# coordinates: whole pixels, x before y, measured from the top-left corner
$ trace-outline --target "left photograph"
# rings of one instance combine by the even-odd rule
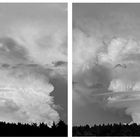
[[[22,137],[27,136],[47,136],[52,137],[67,136],[67,66],[67,3],[0,3],[0,136],[18,136]]]

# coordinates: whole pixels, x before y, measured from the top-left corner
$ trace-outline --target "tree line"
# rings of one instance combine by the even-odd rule
[[[16,137],[44,137],[48,136],[50,137],[54,136],[52,137],[59,137],[59,136],[63,137],[67,136],[67,126],[61,119],[58,124],[53,123],[53,126],[51,128],[46,125],[48,124],[41,123],[38,125],[35,123],[34,123],[30,125],[31,124],[25,124],[17,123],[19,124],[13,123],[0,122],[0,137],[13,137],[11,136]]]
[[[73,136],[101,136],[99,137],[106,136],[125,136],[123,137],[128,136],[140,136],[140,125],[135,124],[135,123],[130,125],[128,124],[124,124],[118,123],[120,124],[110,124],[104,125],[106,124],[99,125],[95,125],[91,126],[87,125],[81,126],[74,126],[73,129]]]

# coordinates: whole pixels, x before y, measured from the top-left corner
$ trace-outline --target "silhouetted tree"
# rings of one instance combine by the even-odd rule
[[[28,124],[24,124],[18,123],[19,124],[11,123],[0,122],[0,136],[23,136],[21,137],[28,136],[37,136],[35,137],[40,136],[40,137],[47,136],[51,136],[55,137],[62,136],[60,137],[67,136],[67,126],[64,122],[60,120],[61,121],[57,124],[53,123],[53,126],[51,128],[47,126],[47,124],[42,123],[39,125],[38,125],[35,123],[30,124],[32,125]]]
[[[95,125],[91,127],[89,125],[81,126],[74,126],[73,129],[73,136],[140,136],[140,125],[134,124],[129,125],[127,124],[125,125],[120,123],[118,124],[110,124],[104,125],[106,124],[100,125]]]

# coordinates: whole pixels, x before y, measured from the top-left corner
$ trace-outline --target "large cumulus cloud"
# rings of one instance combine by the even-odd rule
[[[52,126],[53,122],[57,123],[61,118],[58,110],[61,108],[64,108],[59,105],[60,101],[57,106],[55,103],[55,95],[52,95],[52,93],[58,94],[56,90],[55,85],[53,85],[52,79],[55,78],[59,81],[64,81],[62,82],[66,87],[67,67],[67,52],[66,13],[66,5],[64,4],[61,5],[57,4],[47,4],[43,5],[37,4],[0,4],[2,16],[1,18],[2,22],[0,24],[1,29],[0,38],[0,121],[12,122],[31,123],[39,123],[43,122],[48,124],[48,126]],[[51,12],[48,14],[44,15],[45,12]],[[7,12],[5,12],[5,8],[8,8]],[[17,15],[17,10],[21,16]],[[34,9],[34,13],[30,12]],[[59,16],[56,14],[58,10]]]
[[[111,13],[107,12],[107,7],[103,8],[105,9],[103,15],[97,14],[97,18],[91,15],[88,17],[84,16],[80,18],[80,13],[79,16],[79,21],[75,19],[74,24],[74,28],[73,35],[74,33],[73,46],[73,94],[73,98],[74,102],[78,102],[82,104],[86,104],[88,102],[98,102],[102,106],[106,105],[106,108],[124,108],[127,114],[132,116],[133,122],[140,123],[139,93],[139,89],[140,77],[139,72],[140,64],[139,66],[140,58],[140,52],[139,31],[135,30],[139,28],[139,21],[138,15],[134,12],[127,14],[127,6],[122,7],[119,11],[115,10]],[[99,9],[104,6],[98,5]],[[115,11],[117,13],[112,13]],[[129,14],[132,16],[131,18]]]
[[[4,121],[6,117],[6,121],[11,122],[15,122],[30,123],[34,122],[38,123],[42,122],[46,123],[51,126],[53,124],[53,120],[56,124],[59,119],[59,115],[55,110],[55,106],[53,103],[53,99],[50,95],[54,88],[48,81],[42,78],[38,75],[29,70],[24,72],[20,70],[16,70],[12,71],[1,70],[0,93],[0,101],[1,115],[0,119]]]

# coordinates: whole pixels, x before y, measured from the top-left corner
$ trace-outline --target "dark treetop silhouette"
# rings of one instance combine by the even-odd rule
[[[96,125],[90,127],[89,125],[81,126],[74,126],[73,129],[73,136],[140,136],[140,125],[135,124],[135,123],[130,125],[128,124],[125,125],[120,123],[118,124],[99,125],[98,126]]]
[[[41,137],[46,136],[50,136],[51,138],[51,136],[55,137],[62,136],[62,137],[67,136],[67,126],[61,119],[58,124],[52,124],[54,125],[50,128],[45,124],[44,123],[40,123],[40,125],[38,125],[35,123],[31,124],[33,125],[25,124],[17,123],[19,124],[11,123],[0,122],[0,136],[8,136],[6,137],[11,136],[23,136],[21,137],[28,136],[37,136],[35,137],[39,136]]]

